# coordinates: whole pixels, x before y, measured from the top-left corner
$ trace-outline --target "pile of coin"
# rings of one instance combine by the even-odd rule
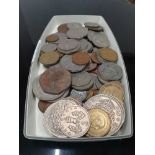
[[[109,136],[116,134],[122,126],[125,118],[125,106],[124,102],[125,98],[125,93],[123,85],[121,82],[123,75],[123,70],[117,63],[118,58],[117,51],[110,48],[110,43],[102,26],[96,23],[90,22],[82,23],[84,24],[72,22],[73,23],[63,23],[57,27],[58,32],[48,35],[45,40],[45,44],[41,47],[39,61],[46,69],[43,73],[35,78],[32,86],[34,95],[39,99],[38,107],[41,112],[44,113],[43,122],[45,128],[50,135],[62,138],[70,137],[71,138],[78,138],[84,136],[94,137]]]

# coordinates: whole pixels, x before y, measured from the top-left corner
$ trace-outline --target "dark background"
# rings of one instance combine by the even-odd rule
[[[134,136],[129,139],[109,141],[92,143],[57,143],[45,141],[38,141],[25,139],[23,135],[23,129],[24,111],[26,91],[27,82],[30,65],[34,50],[37,42],[42,32],[52,16],[57,15],[81,14],[86,15],[100,15],[104,17],[111,28],[117,40],[122,51],[127,70],[130,86],[132,100],[133,112],[134,114],[135,100],[135,6],[128,3],[127,0],[63,0],[20,0],[20,38],[19,42],[20,60],[20,69],[19,67],[20,75],[20,81],[19,117],[20,115],[19,125],[20,131],[19,129],[20,138],[19,136],[20,147],[19,151],[20,155],[51,155],[55,154],[55,149],[60,149],[60,155],[75,155],[73,154],[82,155],[134,155],[135,149],[135,141]]]

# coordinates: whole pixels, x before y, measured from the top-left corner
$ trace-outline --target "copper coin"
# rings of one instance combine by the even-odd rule
[[[101,48],[100,50],[99,48],[99,53],[100,57],[101,57],[105,60],[109,61],[113,61],[114,62],[118,60],[118,56],[116,52],[113,50],[109,48]]]
[[[78,52],[72,55],[72,59],[73,63],[80,65],[88,64],[90,60],[89,54],[86,52]]]
[[[44,65],[52,65],[57,63],[59,59],[59,54],[57,52],[53,51],[51,52],[49,52],[41,54],[41,55],[39,59],[40,63]]]
[[[56,35],[54,34],[50,34],[52,35],[48,35],[46,38],[46,41],[49,42],[54,42],[58,40],[60,38]]]
[[[67,24],[62,24],[58,26],[58,32],[66,33],[69,29],[67,26]]]
[[[91,60],[96,63],[99,64],[101,64],[99,60],[97,58],[96,52],[93,52],[91,55]]]
[[[53,103],[51,103],[44,101],[40,100],[38,103],[38,107],[41,112],[44,113],[48,107],[49,106],[52,104]]]
[[[39,80],[41,88],[45,91],[43,92],[54,94],[58,94],[64,91],[69,88],[69,87],[71,84],[71,76],[70,72],[64,69],[60,68],[51,68],[47,70],[42,74],[41,73]]]

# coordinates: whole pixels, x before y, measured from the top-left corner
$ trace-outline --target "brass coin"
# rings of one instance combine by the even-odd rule
[[[57,63],[59,59],[59,54],[57,52],[53,51],[51,52],[41,54],[40,59],[39,57],[39,62],[44,65],[52,65]]]
[[[58,40],[60,38],[58,36],[54,34],[51,34],[46,37],[46,42],[54,42]]]
[[[62,24],[58,26],[58,32],[66,33],[69,29],[67,26],[67,24]]]
[[[88,135],[90,136],[97,137],[105,136],[110,130],[111,126],[111,120],[107,113],[104,110],[95,108],[93,109],[92,109],[88,111],[90,118],[90,127],[88,131]]]
[[[102,48],[100,49],[99,50],[99,56],[103,58],[105,60],[114,62],[118,60],[118,56],[116,52],[113,50],[109,48]]]
[[[122,105],[124,101],[124,91],[122,91],[122,89],[116,85],[114,84],[108,83],[104,85],[100,88],[99,93],[102,94],[106,94],[111,95],[115,97],[120,101],[121,101]]]

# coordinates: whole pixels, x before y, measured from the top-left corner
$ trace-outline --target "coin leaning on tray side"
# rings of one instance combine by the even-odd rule
[[[46,36],[45,43],[40,50],[40,55],[38,60],[41,65],[45,66],[45,71],[34,79],[32,86],[34,95],[39,99],[38,106],[39,110],[43,113],[43,125],[49,136],[52,136],[60,138],[79,138],[84,136],[91,137],[98,137],[111,136],[118,133],[124,123],[125,117],[125,92],[124,87],[121,81],[123,74],[122,68],[117,63],[119,58],[117,53],[114,49],[110,48],[110,42],[102,26],[94,22],[87,21],[83,24],[74,22],[61,24],[57,28],[58,32]]]

